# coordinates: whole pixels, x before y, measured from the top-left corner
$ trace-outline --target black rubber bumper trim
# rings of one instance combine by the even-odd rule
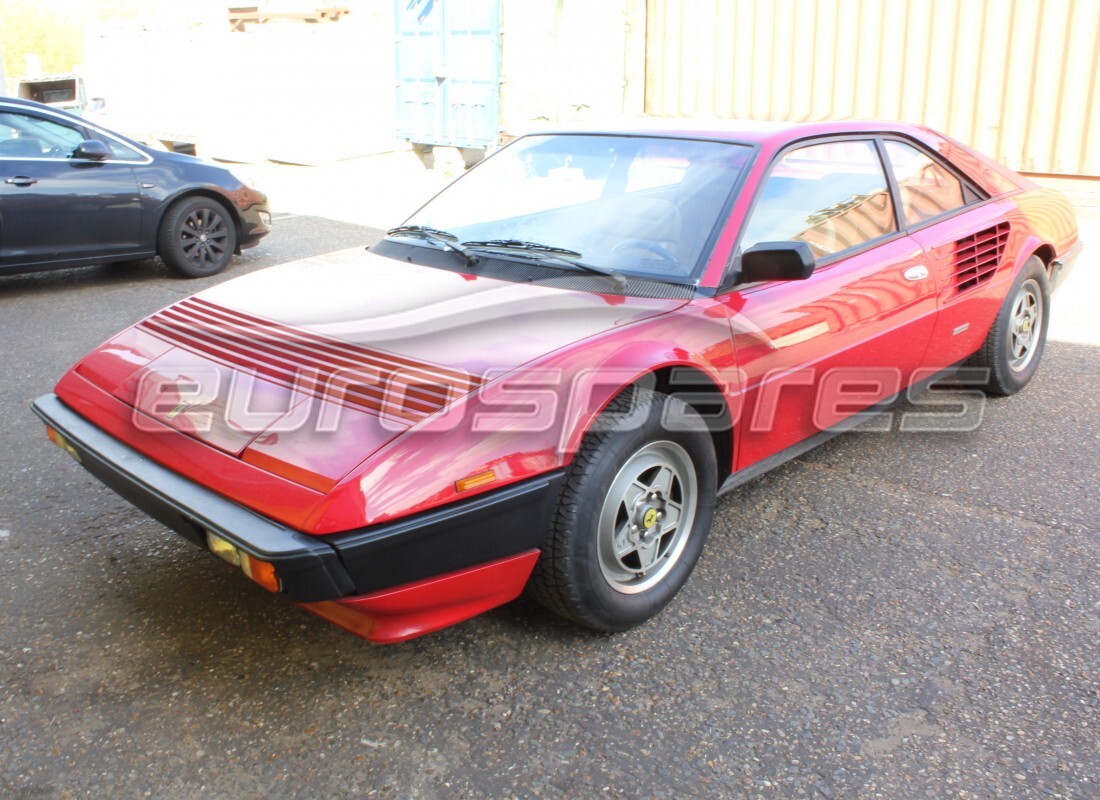
[[[326,536],[325,540],[335,548],[358,591],[363,593],[403,584],[506,557],[541,546],[549,534],[551,518],[557,503],[564,472],[559,470],[439,509],[353,532]]]
[[[564,473],[557,470],[463,502],[377,526],[320,537],[304,534],[253,512],[160,465],[112,437],[70,409],[56,395],[47,394],[32,403],[35,414],[60,433],[77,452],[85,469],[134,505],[205,550],[205,531],[211,531],[253,556],[275,564],[285,593],[298,602],[317,602],[380,590],[506,557],[540,546],[546,538]]]
[[[117,440],[73,411],[52,393],[33,402],[33,410],[44,422],[58,431],[79,454],[81,465],[94,476],[143,511],[192,542],[206,550],[205,531],[213,532],[255,557],[274,564],[286,595],[299,602],[328,600],[347,595],[355,590],[334,549],[322,539],[301,533],[255,513],[160,465]]]

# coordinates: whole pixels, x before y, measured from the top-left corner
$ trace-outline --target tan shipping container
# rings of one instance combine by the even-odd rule
[[[738,117],[798,121],[875,118],[924,123],[972,145],[1016,169],[1036,173],[1100,176],[1100,150],[1093,143],[1100,134],[1100,0],[647,0],[645,109],[651,114]]]

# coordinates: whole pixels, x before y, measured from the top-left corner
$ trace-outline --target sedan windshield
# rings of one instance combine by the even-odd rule
[[[695,281],[704,266],[704,251],[753,152],[747,145],[671,138],[599,135],[539,135],[520,138],[462,177],[411,217],[405,226],[444,232],[472,252],[490,252],[498,257],[550,255],[564,266],[571,258],[589,270],[684,283]]]

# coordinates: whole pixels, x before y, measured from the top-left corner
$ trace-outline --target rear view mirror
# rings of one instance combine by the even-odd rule
[[[779,281],[804,280],[810,277],[815,267],[815,258],[808,243],[797,241],[758,242],[741,255],[739,283],[749,283],[763,281]]]
[[[82,141],[72,152],[70,158],[76,160],[99,161],[107,160],[111,154],[107,145],[101,141],[93,139]]]

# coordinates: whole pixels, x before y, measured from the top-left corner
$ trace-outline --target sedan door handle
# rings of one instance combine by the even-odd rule
[[[26,176],[14,176],[16,177],[7,178],[4,183],[17,186],[30,186],[37,183],[37,179]]]

